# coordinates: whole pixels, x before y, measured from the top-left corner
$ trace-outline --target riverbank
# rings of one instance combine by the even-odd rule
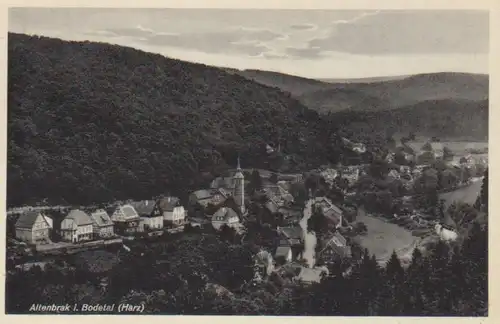
[[[461,202],[466,203],[472,205],[476,202],[477,198],[480,193],[482,184],[482,177],[480,178],[475,178],[469,185],[450,192],[447,192],[439,194],[439,197],[445,201],[445,207],[447,208],[455,202]]]

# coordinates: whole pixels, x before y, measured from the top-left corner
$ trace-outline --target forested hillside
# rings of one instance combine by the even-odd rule
[[[488,141],[488,121],[489,111],[488,100],[477,101],[463,100],[428,100],[412,105],[393,110],[377,111],[345,111],[334,114],[330,114],[328,118],[344,125],[346,135],[355,140],[368,141],[376,134],[381,135],[394,133],[407,134],[411,132],[423,136],[467,140]]]
[[[129,48],[93,42],[69,42],[56,39],[9,33],[8,49],[8,205],[15,205],[38,202],[44,198],[55,203],[86,203],[128,198],[140,199],[168,192],[181,195],[209,180],[228,164],[235,164],[238,152],[241,156],[243,166],[268,167],[271,162],[265,152],[265,144],[279,142],[291,162],[290,169],[303,168],[337,158],[335,147],[329,140],[333,133],[333,127],[320,127],[318,115],[279,90],[270,88],[236,75],[229,74],[217,68],[175,60]]]
[[[426,101],[438,101],[442,100],[461,101],[480,101],[487,100],[489,96],[489,79],[488,75],[460,73],[438,73],[422,74],[392,78],[374,78],[365,80],[361,79],[351,81],[347,80],[341,81],[322,81],[274,72],[253,70],[236,71],[231,69],[231,73],[236,73],[255,81],[269,86],[276,87],[287,92],[310,108],[322,113],[338,112],[346,110],[377,111],[404,108]]]

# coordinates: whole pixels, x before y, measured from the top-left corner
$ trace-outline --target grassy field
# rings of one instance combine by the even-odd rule
[[[367,248],[371,254],[374,254],[377,260],[381,263],[386,262],[394,250],[396,252],[402,261],[410,257],[413,250],[420,240],[420,238],[413,236],[411,232],[395,224],[389,223],[367,214],[362,210],[360,208],[356,220],[365,223],[368,230],[367,234],[359,236],[356,239],[363,248]]]

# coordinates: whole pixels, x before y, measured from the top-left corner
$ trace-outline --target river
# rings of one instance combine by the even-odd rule
[[[304,251],[302,256],[306,260],[308,265],[310,268],[314,267],[315,261],[315,249],[317,241],[316,236],[314,232],[309,232],[307,229],[307,223],[312,214],[312,210],[314,201],[314,199],[309,199],[306,203],[303,213],[303,217],[300,222],[300,227],[302,228],[304,239]]]
[[[458,201],[472,205],[474,204],[480,192],[482,184],[482,177],[480,178],[475,178],[471,179],[472,183],[468,186],[455,190],[455,191],[443,193],[439,195],[440,198],[445,200],[445,208],[449,207],[453,202],[458,202]]]

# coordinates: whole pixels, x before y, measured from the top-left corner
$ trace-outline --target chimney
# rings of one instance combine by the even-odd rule
[[[145,205],[148,206],[148,202],[150,201],[146,200]]]

